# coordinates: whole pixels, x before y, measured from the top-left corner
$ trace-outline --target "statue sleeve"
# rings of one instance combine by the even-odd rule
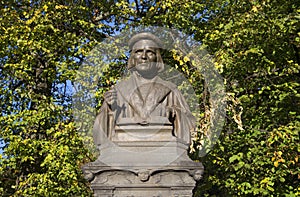
[[[173,105],[172,107],[175,112],[174,129],[174,134],[186,144],[190,144],[190,138],[191,132],[194,128],[195,130],[196,120],[195,118],[190,111],[189,107],[184,98],[182,94],[177,89],[173,91],[172,99],[173,101]]]
[[[93,137],[95,145],[98,147],[102,144],[104,144],[112,135],[113,130],[114,126],[114,122],[113,113],[110,108],[109,108],[107,103],[104,102],[100,110],[100,113],[98,114],[94,123],[93,130]]]

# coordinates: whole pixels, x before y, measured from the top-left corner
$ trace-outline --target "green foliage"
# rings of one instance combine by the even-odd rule
[[[0,190],[1,196],[86,196],[90,195],[90,191],[80,169],[83,162],[88,159],[89,153],[83,147],[82,137],[78,134],[72,119],[72,112],[70,106],[71,95],[66,86],[67,82],[75,78],[76,72],[85,53],[91,49],[96,40],[102,39],[102,34],[94,32],[97,25],[90,22],[92,18],[92,11],[84,4],[61,4],[57,2],[42,2],[24,1],[20,3],[13,1],[1,2],[0,35],[1,42],[0,63],[1,75],[0,90],[1,98],[0,137],[5,143],[4,151],[0,161]]]
[[[266,133],[256,130],[245,130],[224,135],[221,139],[217,146],[203,161],[206,167],[207,172],[206,176],[208,183],[199,186],[199,194],[219,195],[224,194],[224,196],[295,196],[299,195],[299,163],[298,159],[299,155],[299,122],[282,127]],[[233,144],[230,146],[227,144]]]
[[[249,1],[229,2],[204,25],[197,35],[210,49],[214,53],[219,70],[226,79],[227,89],[240,103],[236,107],[242,108],[242,124],[243,130],[238,130],[234,124],[233,108],[228,110],[229,119],[218,145],[206,158],[202,158],[207,171],[204,183],[199,185],[198,195],[237,196],[298,196],[300,191],[299,185],[299,127],[299,85],[300,81],[299,74],[300,67],[299,16],[299,4],[295,1],[284,2],[280,1]]]
[[[97,80],[88,78],[77,71],[93,48],[105,38],[109,38],[122,30],[141,25],[155,25],[176,28],[200,41],[213,56],[215,67],[225,79],[227,95],[227,104],[226,124],[219,140],[213,150],[203,158],[197,156],[197,147],[201,146],[200,141],[194,141],[192,157],[203,162],[205,167],[205,174],[203,180],[199,182],[195,191],[195,196],[299,196],[300,188],[299,143],[300,117],[299,113],[300,27],[300,8],[297,0],[287,1],[256,1],[231,1],[227,0],[205,1],[170,0],[164,1],[119,1],[63,1],[25,1],[19,2],[11,1],[1,2],[0,16],[0,107],[1,111],[0,124],[0,137],[5,143],[4,153],[0,157],[0,195],[7,196],[87,196],[92,194],[83,178],[80,167],[83,163],[93,160],[93,154],[82,145],[87,139],[77,133],[72,108],[72,92],[67,88],[76,81],[76,74],[86,80],[81,89]],[[175,50],[164,54],[166,63],[181,71],[194,87],[200,104],[201,114],[196,114],[199,118],[199,137],[208,129],[211,114],[209,100],[209,90],[205,85],[203,76],[193,70],[192,62],[186,48],[180,46]],[[92,114],[98,109],[102,101],[102,94],[121,77],[127,57],[122,54],[105,66],[98,82],[93,109],[81,109]],[[118,53],[117,49],[111,45],[106,49]],[[81,130],[90,131],[89,127],[81,124]],[[106,64],[101,61],[93,64]],[[79,98],[85,97],[85,91]],[[86,72],[99,72],[95,70]]]

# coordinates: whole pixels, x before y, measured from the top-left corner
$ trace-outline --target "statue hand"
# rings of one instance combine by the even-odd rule
[[[111,107],[117,100],[117,92],[113,87],[112,89],[104,93],[104,99],[106,103],[107,101],[107,104]]]

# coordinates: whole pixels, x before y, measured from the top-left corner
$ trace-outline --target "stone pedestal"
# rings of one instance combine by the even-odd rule
[[[195,186],[195,181],[193,177],[193,172],[186,171],[174,170],[172,168],[156,169],[157,170],[149,169],[131,169],[131,170],[107,168],[106,167],[95,164],[89,166],[85,168],[88,172],[95,173],[93,178],[91,182],[91,186],[94,192],[94,196],[98,197],[168,197],[192,197],[192,191]],[[100,167],[103,169],[101,170],[94,170]]]
[[[200,179],[203,172],[203,165],[199,162],[192,161],[187,155],[188,144],[185,144],[172,135],[172,127],[168,125],[159,126],[155,125],[149,126],[135,126],[128,125],[120,127],[116,127],[113,139],[100,147],[100,157],[95,161],[84,166],[83,170],[86,178],[90,181],[95,197],[187,197],[191,197],[193,188],[195,187],[196,181]]]

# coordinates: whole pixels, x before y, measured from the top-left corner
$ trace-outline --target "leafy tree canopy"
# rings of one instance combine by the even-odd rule
[[[226,122],[217,145],[205,157],[199,158],[197,152],[200,142],[197,137],[193,145],[194,151],[191,155],[193,159],[202,161],[206,169],[204,179],[199,182],[195,190],[195,196],[298,196],[300,192],[299,139],[300,117],[299,113],[300,27],[300,9],[298,1],[263,0],[235,1],[228,0],[204,1],[171,0],[159,1],[120,0],[80,1],[8,1],[1,2],[0,16],[0,77],[0,104],[1,112],[0,121],[1,127],[0,137],[4,142],[4,152],[0,157],[0,192],[2,196],[87,196],[91,195],[88,185],[82,176],[81,165],[94,159],[94,154],[83,145],[86,138],[78,133],[73,116],[71,86],[75,80],[77,71],[93,48],[105,39],[115,35],[122,30],[141,25],[148,26],[153,25],[178,29],[202,43],[213,57],[215,67],[224,78],[227,95],[227,107]],[[204,135],[211,113],[209,98],[203,77],[192,70],[190,60],[180,51],[165,54],[166,61],[185,74],[195,89],[198,99],[201,99],[199,119],[199,136]],[[127,58],[125,53],[119,60],[112,62],[99,83],[96,98],[99,103],[95,108],[99,108],[103,92],[119,78]]]

